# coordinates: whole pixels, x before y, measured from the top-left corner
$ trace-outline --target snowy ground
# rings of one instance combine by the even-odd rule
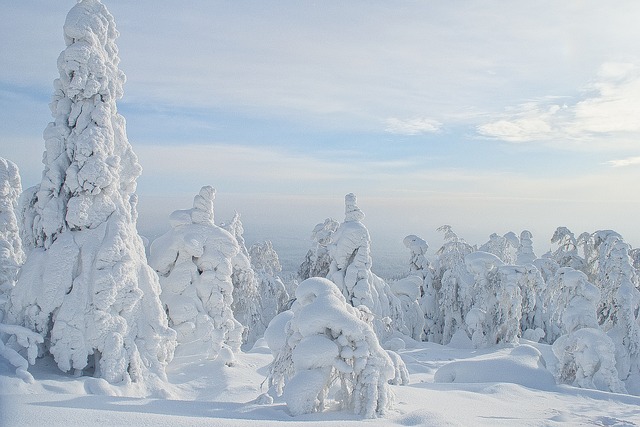
[[[5,361],[0,360],[0,426],[82,426],[95,425],[118,426],[251,426],[258,420],[260,426],[332,425],[341,426],[365,423],[378,426],[472,426],[548,426],[561,425],[640,426],[640,397],[602,392],[555,385],[549,372],[543,365],[550,367],[554,360],[549,346],[534,344],[543,357],[529,343],[516,347],[506,347],[483,350],[461,349],[420,342],[417,347],[399,351],[411,374],[411,384],[407,386],[392,386],[397,397],[394,410],[381,419],[363,420],[347,412],[336,410],[296,417],[290,416],[284,403],[277,399],[271,404],[256,404],[255,399],[266,390],[265,377],[272,357],[268,348],[259,346],[250,352],[239,354],[236,365],[229,367],[219,362],[193,357],[175,358],[168,368],[170,385],[162,392],[167,398],[140,398],[133,387],[114,387],[100,379],[85,377],[76,378],[61,374],[50,360],[41,360],[31,370],[36,380],[30,385],[16,377]]]

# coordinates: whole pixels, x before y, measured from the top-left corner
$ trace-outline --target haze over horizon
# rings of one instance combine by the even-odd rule
[[[223,222],[239,211],[249,235],[273,239],[307,239],[314,225],[329,216],[342,220],[345,193],[356,193],[375,247],[400,252],[404,235],[419,234],[436,250],[442,237],[434,229],[446,223],[471,244],[483,244],[491,233],[532,230],[538,256],[550,248],[549,240],[556,226],[566,226],[576,233],[614,228],[633,246],[640,246],[640,233],[634,216],[640,209],[635,186],[640,177],[640,27],[636,24],[640,3],[625,0],[614,8],[596,1],[508,3],[494,1],[453,3],[413,1],[393,2],[336,1],[226,2],[197,0],[179,8],[174,2],[105,0],[119,27],[120,67],[129,78],[118,110],[127,120],[128,137],[145,171],[138,181],[140,233],[151,237],[168,228],[168,215],[174,210],[188,207],[202,185],[217,187],[216,219]],[[44,2],[28,1],[0,3],[0,15],[9,18],[0,29],[0,155],[18,164],[25,188],[38,183],[42,169],[43,131],[51,119],[48,104],[57,75],[56,58],[63,49],[62,24],[73,2]]]

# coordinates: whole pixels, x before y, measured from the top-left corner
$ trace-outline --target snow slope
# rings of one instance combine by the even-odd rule
[[[523,342],[519,347],[509,346],[478,350],[459,349],[431,343],[418,343],[400,352],[410,372],[410,385],[391,387],[396,396],[394,409],[383,418],[364,420],[348,411],[330,410],[326,412],[292,417],[282,400],[276,399],[273,403],[261,404],[255,400],[268,388],[265,381],[272,354],[261,339],[251,352],[238,354],[236,365],[229,367],[222,362],[195,357],[176,357],[167,368],[169,383],[166,399],[158,396],[141,398],[134,385],[116,387],[101,379],[61,374],[51,359],[40,360],[31,369],[36,381],[30,385],[16,377],[13,369],[4,360],[0,360],[0,425],[8,427],[19,426],[80,426],[95,425],[118,426],[255,426],[279,426],[316,425],[343,426],[368,424],[379,426],[557,426],[574,425],[633,426],[640,425],[640,397],[555,385],[547,369],[556,362],[550,346]]]

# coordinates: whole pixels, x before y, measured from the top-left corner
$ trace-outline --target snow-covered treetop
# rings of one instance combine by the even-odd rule
[[[257,243],[251,246],[249,250],[251,260],[251,264],[254,270],[263,271],[267,274],[271,275],[275,275],[281,272],[282,270],[278,255],[270,241],[265,241],[263,244]]]
[[[212,186],[203,186],[200,191],[199,194],[194,197],[193,208],[184,210],[175,210],[170,216],[170,223],[172,227],[188,224],[214,225],[214,202],[216,191]]]
[[[36,245],[48,248],[61,232],[68,229],[75,230],[95,228],[116,211],[135,220],[136,214],[130,199],[136,188],[136,180],[142,170],[127,140],[124,118],[117,113],[116,100],[123,96],[124,73],[118,69],[119,59],[115,41],[118,35],[113,17],[98,0],[82,0],[71,9],[64,24],[64,36],[67,47],[58,58],[59,78],[54,81],[54,93],[50,107],[54,120],[44,132],[46,150],[43,159],[45,166],[34,209],[33,237]]]
[[[360,209],[357,205],[357,197],[352,193],[350,193],[345,196],[345,222],[358,221],[362,221],[365,217],[365,215]]]

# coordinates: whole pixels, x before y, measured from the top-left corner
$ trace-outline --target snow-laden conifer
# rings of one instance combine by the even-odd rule
[[[298,276],[301,281],[311,277],[327,277],[331,263],[331,258],[329,253],[328,246],[331,242],[333,233],[338,229],[340,223],[332,218],[327,218],[324,222],[316,225],[313,230],[311,237],[313,243],[312,247],[307,253],[303,262],[300,266],[298,272]]]
[[[282,280],[278,275],[282,270],[278,255],[270,241],[266,241],[263,243],[256,243],[249,248],[250,261],[258,282],[258,288],[261,304],[261,316],[262,322],[268,325],[271,320],[279,313],[283,310],[289,301],[289,296]]]
[[[558,328],[560,335],[553,343],[553,351],[558,359],[556,377],[559,382],[577,386],[615,392],[626,392],[624,384],[620,380],[616,367],[615,350],[613,342],[599,327],[596,314],[596,309],[600,299],[600,293],[596,286],[588,282],[587,277],[584,273],[564,266],[558,270],[548,289],[548,296],[550,313],[549,318],[552,324]]]
[[[356,196],[352,193],[345,195],[345,220],[333,234],[329,250],[331,261],[330,270],[327,277],[336,284],[350,304],[355,307],[362,305],[368,308],[374,316],[374,327],[379,338],[383,339],[390,334],[390,329],[404,333],[408,332],[403,323],[402,311],[400,302],[386,282],[371,271],[370,236],[367,227],[361,222],[364,218],[364,214],[356,204]]]
[[[384,413],[392,407],[393,397],[388,382],[396,377],[396,369],[390,355],[380,346],[377,336],[369,324],[361,319],[361,313],[347,302],[335,284],[324,278],[311,278],[301,282],[296,291],[296,300],[291,309],[292,315],[286,326],[286,337],[281,348],[277,350],[270,374],[270,383],[278,393],[283,393],[289,411],[294,415],[323,411],[329,398],[337,400],[342,407],[367,418],[373,418]],[[330,394],[333,384],[340,388],[334,394]]]
[[[419,304],[421,309],[424,314],[424,327],[423,338],[428,341],[435,342],[442,342],[442,331],[441,312],[439,307],[440,299],[439,289],[436,289],[435,275],[435,271],[428,259],[426,254],[429,246],[426,241],[415,235],[408,235],[403,240],[404,245],[410,250],[409,267],[409,275],[418,275],[422,280],[420,291]]]
[[[516,251],[516,258],[515,263],[518,265],[522,265],[533,264],[537,257],[534,252],[532,238],[533,236],[531,232],[527,230],[521,232],[519,240],[519,244]]]
[[[142,240],[136,230],[135,182],[142,170],[126,136],[124,117],[117,113],[116,100],[122,97],[125,76],[118,68],[117,30],[112,16],[98,0],[82,0],[68,13],[64,26],[64,38],[67,46],[58,59],[59,78],[54,81],[55,91],[50,105],[54,121],[45,130],[44,170],[41,182],[24,204],[26,225],[32,228],[24,234],[34,239],[27,246],[35,248],[30,251],[11,296],[8,315],[10,321],[27,327],[48,337],[42,350],[51,353],[61,370],[80,372],[92,368],[94,374],[111,382],[142,381],[151,376],[164,378],[164,366],[172,358],[175,345],[175,332],[168,327],[166,316],[159,299],[160,288],[157,275],[147,264]]]
[[[149,262],[152,267],[159,273],[162,290],[161,299],[167,310],[170,326],[177,331],[179,345],[176,354],[191,354],[204,352],[208,357],[214,358],[219,355],[223,348],[236,352],[241,346],[243,327],[234,317],[231,309],[233,296],[233,286],[231,278],[232,268],[231,259],[240,251],[236,239],[227,231],[215,225],[213,204],[216,190],[209,186],[204,186],[195,197],[192,209],[175,211],[170,215],[171,230],[158,238],[151,244]]]
[[[436,269],[435,287],[440,289],[440,317],[442,321],[442,344],[448,344],[457,331],[466,329],[465,324],[465,317],[473,305],[473,290],[474,278],[468,271],[465,264],[465,256],[474,251],[473,247],[457,236],[450,225],[445,225],[438,228],[444,235],[445,240],[442,247],[436,253],[438,257]]]
[[[249,348],[263,335],[268,323],[263,320],[261,316],[262,310],[258,279],[252,267],[249,253],[243,236],[244,230],[243,225],[240,219],[240,215],[236,212],[232,220],[222,226],[236,238],[239,247],[239,251],[232,259],[232,267],[233,301],[232,308],[235,318],[246,328],[243,340]]]
[[[1,310],[9,292],[15,284],[19,267],[25,262],[25,254],[23,250],[16,213],[18,209],[18,202],[22,189],[19,173],[17,166],[12,162],[0,157],[0,310]]]

